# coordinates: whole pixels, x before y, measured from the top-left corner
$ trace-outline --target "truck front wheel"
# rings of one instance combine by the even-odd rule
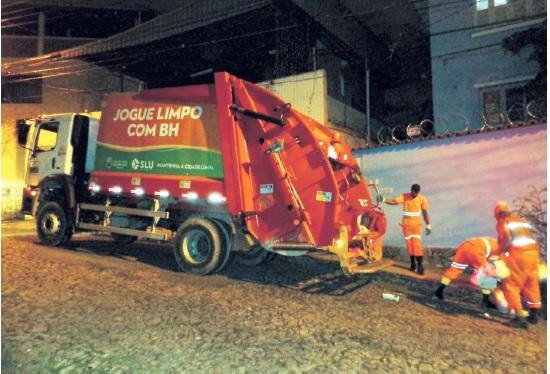
[[[60,246],[66,244],[71,238],[73,231],[73,225],[68,219],[63,207],[58,202],[48,202],[39,208],[36,220],[38,236],[42,243],[51,246]]]
[[[174,254],[179,268],[184,272],[197,275],[206,275],[215,272],[223,263],[227,257],[228,246],[224,245],[218,229],[215,223],[205,218],[191,218],[180,225],[175,236],[174,247]]]

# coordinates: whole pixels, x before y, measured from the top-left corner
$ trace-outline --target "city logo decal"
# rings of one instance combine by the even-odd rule
[[[138,158],[134,158],[131,162],[131,166],[133,170],[146,169],[153,169],[154,167],[154,161],[150,161],[140,160]]]

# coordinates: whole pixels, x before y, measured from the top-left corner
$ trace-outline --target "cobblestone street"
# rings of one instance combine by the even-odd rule
[[[9,373],[104,371],[117,372],[199,372],[212,373],[245,372],[438,372],[451,369],[468,373],[543,373],[547,366],[546,319],[526,331],[507,328],[500,317],[484,318],[479,309],[480,294],[468,289],[449,289],[445,303],[431,299],[435,283],[411,278],[390,272],[348,277],[343,275],[336,262],[311,257],[277,258],[264,266],[249,268],[231,263],[221,275],[197,277],[177,272],[170,246],[141,241],[125,248],[117,248],[109,239],[86,234],[77,236],[67,248],[49,248],[38,244],[35,236],[7,236],[2,239],[2,369]],[[382,300],[381,295],[385,290],[402,296],[397,303]]]

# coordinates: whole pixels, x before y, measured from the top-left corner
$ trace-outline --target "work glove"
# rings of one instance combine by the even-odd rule
[[[377,196],[377,200],[379,203],[383,203],[386,200],[384,196],[383,198],[383,195],[379,194]]]
[[[431,224],[428,224],[426,227],[426,235],[430,235],[432,231],[432,228]]]

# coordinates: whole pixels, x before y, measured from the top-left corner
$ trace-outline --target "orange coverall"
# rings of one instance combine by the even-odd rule
[[[504,260],[510,271],[510,276],[502,281],[502,288],[505,297],[508,302],[510,310],[521,316],[525,314],[522,307],[521,296],[523,296],[527,304],[530,309],[541,309],[541,299],[538,272],[538,265],[540,262],[540,248],[533,236],[532,228],[526,220],[515,216],[508,216],[498,220],[496,228],[497,229],[499,245],[506,250]]]
[[[445,271],[441,280],[441,283],[446,286],[459,277],[469,265],[470,266],[476,269],[485,266],[486,263],[489,256],[497,254],[499,248],[498,243],[494,238],[488,237],[475,237],[462,242],[458,247],[453,258],[453,260],[449,268]],[[485,294],[490,294],[490,290],[481,290]]]
[[[428,201],[425,196],[419,194],[413,199],[410,193],[405,193],[394,199],[394,202],[398,204],[403,204],[403,219],[402,224],[403,234],[405,238],[408,252],[410,256],[423,256],[423,249],[421,243],[422,235],[422,210],[427,210],[429,207]]]

